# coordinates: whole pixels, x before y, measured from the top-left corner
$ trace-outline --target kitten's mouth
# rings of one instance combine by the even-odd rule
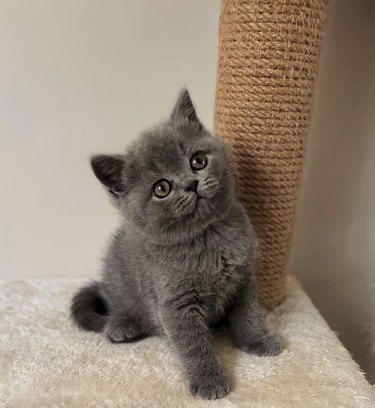
[[[196,206],[199,201],[207,199],[208,198],[198,193],[196,193],[196,202],[195,204]]]
[[[196,197],[197,195],[196,199],[197,203],[199,201],[205,200],[208,200],[210,197],[206,195],[202,195],[201,193],[196,193]]]
[[[204,196],[197,193],[196,192],[196,197],[194,205],[193,212],[195,212],[198,208],[199,206],[203,204],[203,202],[207,200],[207,197]]]

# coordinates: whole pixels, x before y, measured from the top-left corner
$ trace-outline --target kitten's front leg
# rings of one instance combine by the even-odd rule
[[[247,352],[261,356],[269,356],[281,354],[282,349],[282,344],[279,338],[275,335],[270,334],[265,325],[261,309],[257,301],[256,288],[254,279],[246,284],[242,289],[237,296],[234,303],[228,312],[228,317],[234,337],[235,343],[238,347]]]
[[[173,343],[178,353],[189,381],[189,390],[194,395],[198,395],[204,399],[215,399],[224,397],[229,392],[229,382],[216,358],[214,353],[208,342],[207,335],[208,330],[199,306],[190,304],[176,307],[175,302],[166,302],[161,309],[161,318],[164,329],[168,337]]]

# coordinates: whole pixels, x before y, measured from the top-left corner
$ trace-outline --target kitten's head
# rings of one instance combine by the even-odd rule
[[[142,134],[125,155],[109,156],[102,155],[94,156],[91,161],[92,167],[96,176],[107,189],[123,215],[127,224],[143,234],[145,238],[161,243],[176,242],[196,236],[229,208],[233,195],[234,183],[232,159],[223,145],[204,128],[199,120],[187,90],[183,90],[168,121]]]

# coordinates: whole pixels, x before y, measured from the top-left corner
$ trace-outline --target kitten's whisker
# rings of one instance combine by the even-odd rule
[[[186,198],[184,197],[179,197],[176,201],[176,205],[179,205],[181,202],[182,201]]]
[[[176,207],[175,205],[175,209],[176,213],[180,212],[187,206],[189,201],[190,201],[189,197],[181,197],[178,201]]]
[[[203,188],[207,188],[215,186],[216,186],[220,183],[216,180],[210,180],[212,179],[208,180],[202,183],[201,185]]]
[[[180,206],[178,210],[176,210],[176,213],[183,213],[185,209],[189,206],[189,203],[184,204],[186,205]]]

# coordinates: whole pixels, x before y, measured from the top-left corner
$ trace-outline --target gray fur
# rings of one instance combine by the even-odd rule
[[[128,342],[152,335],[167,335],[178,354],[189,382],[190,392],[206,399],[222,398],[229,390],[229,383],[208,342],[209,327],[227,319],[234,337],[235,344],[246,352],[262,355],[275,355],[281,352],[281,342],[266,330],[256,296],[255,279],[256,241],[253,229],[243,207],[234,196],[234,175],[232,158],[222,143],[212,136],[200,123],[187,91],[183,90],[169,120],[142,135],[124,156],[94,156],[92,166],[96,175],[110,193],[122,215],[122,224],[114,236],[105,259],[102,281],[82,289],[73,299],[72,314],[79,327],[102,332],[113,342]],[[154,183],[162,178],[173,182],[172,191],[166,198],[158,199],[153,194]],[[192,171],[189,158],[196,152],[204,152],[208,159],[207,167],[199,171]]]

